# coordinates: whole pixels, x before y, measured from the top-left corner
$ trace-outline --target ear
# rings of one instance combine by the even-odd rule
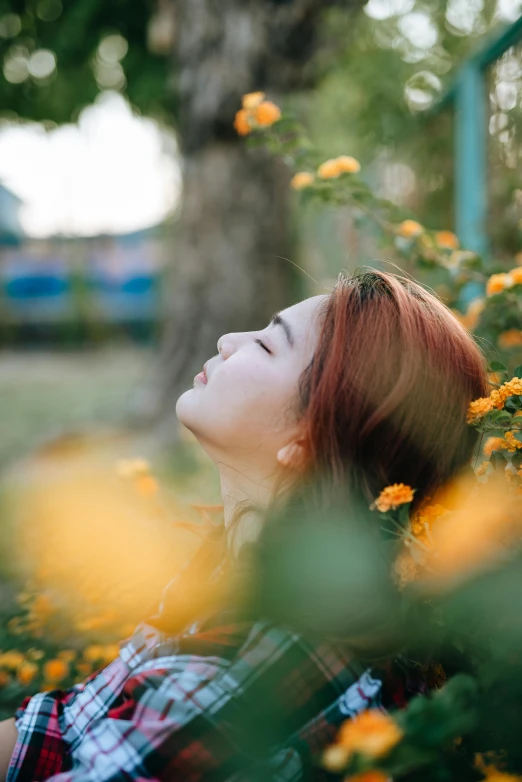
[[[277,453],[277,457],[278,461],[282,466],[298,470],[304,466],[306,453],[303,440],[297,440],[297,441],[293,441],[280,449]]]

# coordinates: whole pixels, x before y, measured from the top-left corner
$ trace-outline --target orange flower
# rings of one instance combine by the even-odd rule
[[[505,445],[504,439],[499,437],[488,437],[484,445],[483,450],[484,454],[488,457],[491,457],[492,453],[495,451],[504,449]]]
[[[441,230],[443,231],[438,231],[435,235],[436,242],[440,247],[453,250],[457,249],[459,246],[459,241],[456,235],[452,232],[448,230]]]
[[[401,236],[406,238],[410,238],[418,236],[423,233],[424,230],[421,224],[411,219],[407,219],[400,224],[397,229],[397,233]]]
[[[45,678],[50,682],[57,682],[63,680],[69,674],[69,665],[64,661],[56,658],[48,661],[44,664],[43,670]]]
[[[249,134],[252,130],[249,118],[249,114],[245,109],[241,109],[236,113],[234,123],[233,125],[235,129],[240,136],[245,136]]]
[[[350,156],[341,156],[336,159],[339,172],[342,173],[358,173],[361,168],[360,163],[354,158]]]
[[[243,95],[242,100],[242,106],[244,110],[251,111],[256,109],[263,100],[265,96],[265,92],[257,91]]]
[[[295,174],[290,183],[291,187],[296,190],[301,190],[312,185],[314,181],[314,175],[308,172],[299,172]]]
[[[391,509],[395,509],[399,506],[412,501],[414,493],[412,488],[402,483],[391,485],[382,490],[379,496],[371,506],[371,509],[376,509],[382,512],[386,512]]]
[[[505,446],[508,451],[513,453],[518,449],[522,448],[522,442],[518,441],[515,436],[513,432],[507,431],[505,434]]]
[[[0,688],[5,686],[10,683],[11,679],[11,677],[6,671],[2,670],[0,670]]]
[[[361,713],[352,719],[344,721],[339,733],[338,742],[351,753],[357,752],[373,758],[377,758],[387,754],[402,738],[403,732],[394,720],[388,715],[376,709],[372,709]]]
[[[337,159],[329,159],[323,163],[318,167],[317,172],[318,177],[322,179],[327,179],[336,178],[341,174],[338,164]]]
[[[494,295],[501,293],[513,284],[510,275],[505,273],[491,275],[487,282],[486,291],[488,297]]]
[[[25,661],[20,667],[17,672],[17,678],[21,685],[26,685],[30,684],[37,675],[39,670],[37,665],[33,662]]]
[[[263,101],[255,108],[255,120],[259,127],[268,127],[272,125],[281,118],[281,112],[278,106],[276,106],[272,101]]]
[[[514,285],[522,284],[522,268],[518,267],[513,268],[515,269],[510,270],[509,275],[513,282],[511,283]]]
[[[511,774],[498,770],[495,766],[489,765],[491,766],[485,766],[484,771],[486,775],[485,782],[522,782],[522,777],[518,775]]]
[[[389,782],[390,778],[388,774],[380,770],[376,769],[372,769],[346,778],[350,782]]]
[[[510,329],[498,335],[497,341],[500,348],[504,349],[512,347],[516,347],[522,345],[522,330],[516,329]],[[522,268],[520,270],[522,273]]]
[[[473,401],[468,405],[467,420],[467,424],[472,424],[478,421],[488,413],[492,411],[494,407],[493,400],[489,397],[484,397]]]

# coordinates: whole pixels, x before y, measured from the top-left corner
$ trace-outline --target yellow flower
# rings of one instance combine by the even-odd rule
[[[301,190],[312,185],[314,181],[314,175],[308,172],[299,172],[295,174],[290,183],[291,187],[296,190]]]
[[[341,727],[337,742],[351,753],[357,752],[373,758],[377,758],[387,754],[402,738],[403,732],[394,720],[388,715],[376,709],[371,709],[360,714],[352,719],[345,721]]]
[[[510,329],[503,332],[498,336],[497,340],[498,344],[502,349],[506,349],[512,347],[516,347],[522,345],[522,330],[516,329]],[[522,273],[522,268],[520,270]]]
[[[98,644],[94,644],[89,646],[85,649],[83,653],[83,657],[89,662],[93,662],[104,659],[104,647]]]
[[[250,111],[256,108],[263,100],[265,96],[265,92],[257,91],[259,92],[254,92],[243,95],[242,100],[242,106],[244,110]]]
[[[338,744],[333,744],[325,749],[322,758],[322,766],[332,773],[337,773],[341,772],[345,769],[350,757],[350,752],[344,747]]]
[[[26,685],[30,684],[37,675],[39,670],[37,665],[33,662],[25,661],[19,668],[17,672],[17,679],[22,685]]]
[[[510,275],[505,273],[500,273],[498,274],[494,274],[487,280],[486,291],[488,297],[503,292],[505,288],[511,287],[513,283]]]
[[[245,136],[249,134],[252,129],[249,118],[249,114],[245,109],[241,109],[236,113],[235,118],[233,125],[239,136]]]
[[[505,434],[505,445],[506,449],[510,452],[514,452],[518,449],[522,448],[522,442],[518,441],[515,436],[513,432],[507,431]]]
[[[494,451],[501,450],[505,448],[505,442],[503,438],[497,437],[488,437],[484,445],[483,450],[484,454],[488,457],[490,457]]]
[[[281,118],[281,112],[278,106],[276,106],[272,101],[263,101],[255,108],[255,121],[259,127],[268,127],[272,125]]]
[[[416,221],[409,219],[402,222],[397,228],[397,233],[401,236],[406,238],[410,238],[418,236],[423,233],[424,229],[422,225]]]
[[[467,423],[470,424],[477,422],[488,413],[492,411],[494,407],[493,400],[489,397],[483,397],[485,398],[480,398],[471,402],[468,407],[467,418]]]
[[[522,268],[518,267],[516,267],[511,270],[510,269],[509,275],[512,280],[512,284],[515,285],[522,284]]]
[[[395,509],[399,506],[412,501],[414,493],[412,488],[402,483],[391,485],[382,490],[379,496],[372,505],[371,509],[376,509],[382,512],[386,512],[391,509]]]
[[[336,160],[339,173],[358,173],[361,168],[360,163],[354,158],[350,156],[339,156]]]
[[[448,230],[444,230],[436,232],[435,236],[435,240],[438,245],[443,248],[454,250],[459,247],[459,241],[456,235],[452,232]]]
[[[318,167],[317,172],[318,177],[322,179],[326,179],[337,178],[341,173],[339,168],[337,159],[329,159],[323,163]]]
[[[11,650],[0,654],[0,666],[4,667],[8,669],[15,670],[26,660],[23,654],[15,650]]]
[[[69,666],[65,661],[58,659],[51,659],[44,664],[43,669],[44,675],[47,681],[52,682],[58,682],[66,678],[69,672]]]
[[[107,663],[111,662],[119,656],[120,649],[118,644],[109,644],[104,647],[104,659]]]
[[[492,474],[487,483],[476,483],[464,501],[459,507],[438,523],[433,531],[433,544],[428,553],[426,572],[424,576],[427,582],[440,586],[468,577],[478,570],[482,570],[497,562],[520,536],[520,523],[515,513],[517,500],[506,489],[505,476]]]

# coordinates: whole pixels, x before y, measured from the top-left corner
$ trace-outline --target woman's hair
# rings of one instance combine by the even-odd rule
[[[386,485],[402,482],[415,488],[414,508],[469,464],[479,435],[465,422],[469,402],[488,393],[486,362],[475,341],[437,297],[408,278],[387,272],[363,269],[349,276],[341,275],[321,307],[318,320],[319,333],[314,357],[300,377],[295,409],[306,451],[305,471],[283,475],[275,489],[266,518],[304,506],[315,513],[319,525],[333,500],[343,496],[347,511],[352,503],[369,505]],[[194,573],[213,561],[211,550],[217,553],[216,534],[194,559]],[[231,521],[234,535],[250,506],[242,506]]]

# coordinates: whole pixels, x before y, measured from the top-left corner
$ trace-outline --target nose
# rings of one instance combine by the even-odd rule
[[[222,357],[224,359],[228,358],[237,348],[243,335],[239,333],[229,333],[220,337],[217,343],[218,352]]]

